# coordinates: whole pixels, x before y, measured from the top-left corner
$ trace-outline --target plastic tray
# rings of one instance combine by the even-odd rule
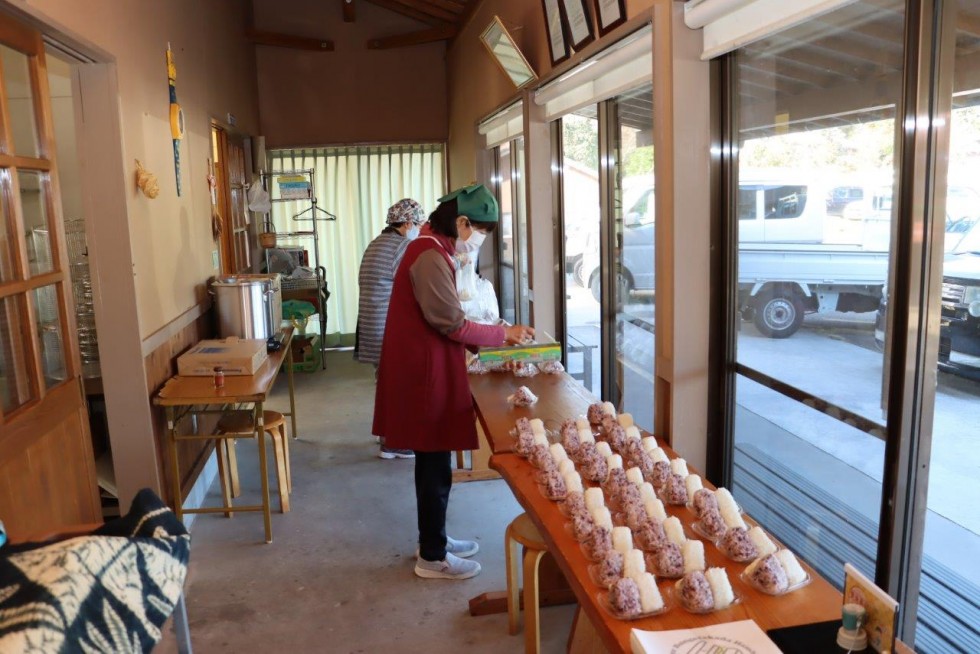
[[[728,606],[719,609],[713,608],[706,610],[692,610],[683,605],[679,598],[680,594],[679,588],[680,580],[678,580],[673,586],[675,593],[677,593],[678,598],[677,602],[683,609],[689,613],[696,614],[709,614],[718,611],[724,611],[740,603],[741,601],[741,597],[733,591],[733,600]]]
[[[804,587],[810,584],[812,580],[808,572],[806,577],[801,581],[796,584],[791,585],[782,591],[772,592],[759,586],[752,577],[744,571],[740,575],[740,579],[746,584],[762,593],[775,596],[779,596],[787,594]]]

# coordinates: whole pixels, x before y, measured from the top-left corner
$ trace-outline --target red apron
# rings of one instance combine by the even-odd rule
[[[386,447],[431,452],[476,449],[478,445],[473,404],[465,363],[465,346],[442,335],[428,324],[415,297],[409,271],[418,257],[425,251],[435,249],[443,256],[446,265],[454,271],[451,256],[453,241],[446,237],[433,234],[431,238],[418,238],[409,245],[396,273],[385,327],[376,392],[374,418],[372,433],[384,438]]]

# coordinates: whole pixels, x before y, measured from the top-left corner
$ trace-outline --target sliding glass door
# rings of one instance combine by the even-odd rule
[[[943,257],[939,290],[939,320],[932,324],[927,337],[938,340],[938,357],[928,474],[928,496],[925,523],[916,639],[917,651],[980,651],[980,556],[980,512],[975,491],[963,492],[975,487],[980,460],[977,438],[980,434],[980,219],[980,64],[975,56],[980,40],[976,26],[980,18],[980,4],[960,3],[956,21],[952,92],[943,99],[951,110],[945,191],[937,183],[937,200],[944,200],[945,210],[940,214]]]
[[[653,168],[653,115],[652,86],[647,85],[566,115],[560,119],[561,212],[564,243],[564,346],[570,375],[580,380],[594,395],[613,402],[620,411],[631,412],[640,427],[653,431],[654,392],[655,204]]]
[[[609,130],[612,144],[611,159],[615,164],[612,181],[613,272],[610,298],[614,311],[614,358],[611,371],[615,376],[615,391],[619,409],[631,413],[639,427],[653,432],[655,339],[654,322],[655,276],[655,205],[653,163],[653,109],[652,86],[645,86],[608,102],[611,124]]]
[[[500,209],[500,227],[497,239],[498,249],[497,253],[498,269],[497,289],[499,300],[501,318],[511,324],[517,324],[517,310],[515,288],[515,237],[516,233],[513,208],[513,193],[511,143],[507,142],[496,148],[496,162],[497,168],[495,178],[498,202]]]
[[[728,369],[734,419],[728,439],[728,480],[739,503],[770,532],[834,583],[843,584],[843,563],[851,563],[903,602],[901,637],[922,653],[980,652],[980,515],[971,483],[980,469],[974,438],[980,431],[980,118],[979,5],[955,1],[861,0],[741,48],[725,62],[729,89],[726,173],[731,182],[726,204],[729,320]]]
[[[526,201],[524,185],[524,140],[522,136],[510,141],[504,142],[494,149],[495,172],[493,180],[500,209],[500,228],[496,235],[497,253],[497,277],[496,282],[501,318],[512,324],[530,324],[528,271]]]
[[[600,352],[602,330],[601,307],[600,240],[601,236],[599,170],[599,125],[597,105],[590,105],[561,119],[562,225],[565,252],[564,271],[566,293],[563,306],[565,330],[563,345],[569,374],[580,381],[595,395],[601,395],[603,373]]]

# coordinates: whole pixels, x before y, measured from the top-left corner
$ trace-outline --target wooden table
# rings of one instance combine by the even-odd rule
[[[557,429],[562,421],[585,413],[588,406],[596,400],[584,386],[567,374],[541,374],[528,378],[519,378],[507,373],[490,373],[482,375],[470,375],[470,385],[480,423],[495,454],[513,452],[514,439],[508,433],[520,417],[541,418],[547,429]],[[532,407],[516,408],[508,405],[507,398],[521,386],[527,386],[539,399]]]
[[[578,543],[566,528],[566,520],[558,510],[558,505],[544,497],[534,479],[535,469],[524,459],[512,453],[513,437],[508,433],[520,416],[541,418],[550,428],[558,427],[562,420],[584,414],[595,398],[569,375],[540,375],[525,380],[502,374],[471,376],[471,388],[478,407],[478,416],[495,453],[489,463],[507,482],[518,501],[537,527],[578,600],[579,606],[569,643],[569,652],[631,652],[630,633],[632,629],[661,630],[689,628],[747,619],[752,619],[764,630],[840,619],[842,594],[805,563],[800,562],[812,578],[810,585],[786,595],[775,597],[759,592],[739,578],[746,565],[730,561],[710,542],[705,543],[706,566],[726,568],[734,591],[741,601],[724,610],[705,615],[690,614],[674,602],[673,608],[663,615],[635,621],[613,619],[598,603],[599,588],[590,578],[587,560]],[[537,404],[525,409],[515,409],[506,404],[506,397],[519,385],[527,385],[539,398]],[[690,529],[695,516],[685,507],[667,507],[668,515],[678,516],[689,538],[700,538]],[[661,591],[673,588],[674,580],[658,580]],[[677,455],[669,447],[663,447],[672,459]],[[750,525],[756,524],[749,516],[745,516]],[[909,652],[903,645],[896,651]]]
[[[272,543],[271,518],[263,417],[263,408],[280,370],[284,363],[287,370],[290,410],[288,414],[291,418],[294,439],[297,435],[293,369],[291,364],[290,349],[294,328],[284,328],[282,346],[278,351],[271,353],[256,373],[250,376],[226,376],[224,387],[215,389],[213,378],[209,376],[173,376],[165,383],[154,399],[154,404],[165,407],[171,459],[171,469],[176,496],[174,510],[178,519],[182,520],[184,514],[223,513],[246,511],[259,511],[263,512],[266,543]],[[184,509],[180,497],[180,473],[176,442],[183,440],[214,440],[224,438],[241,438],[241,434],[198,434],[182,435],[178,433],[179,421],[186,415],[204,413],[222,413],[224,409],[210,410],[205,407],[218,405],[223,407],[251,403],[254,429],[253,435],[258,445],[262,503],[258,505],[232,507],[230,497],[224,496],[222,507],[205,507],[194,509]]]

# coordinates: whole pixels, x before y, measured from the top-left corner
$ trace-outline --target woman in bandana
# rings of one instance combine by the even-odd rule
[[[424,210],[416,200],[405,198],[388,208],[386,228],[368,246],[364,253],[359,270],[359,302],[354,357],[359,362],[372,364],[377,371],[379,362],[389,303],[396,271],[409,243],[417,237],[425,217]],[[378,456],[383,459],[414,458],[412,450],[387,447],[382,440]]]
[[[418,516],[419,550],[414,573],[425,578],[467,579],[480,573],[479,562],[465,560],[479,550],[475,542],[447,538],[445,520],[452,479],[451,456],[453,451],[478,448],[474,411],[465,364],[465,348],[525,342],[533,337],[533,329],[523,326],[482,325],[467,320],[461,307],[455,284],[457,247],[475,252],[499,219],[497,201],[484,185],[471,185],[440,198],[440,204],[422,230],[421,236],[409,245],[395,277],[383,343],[376,395],[373,432],[385,438],[388,446],[416,451],[415,480]]]

